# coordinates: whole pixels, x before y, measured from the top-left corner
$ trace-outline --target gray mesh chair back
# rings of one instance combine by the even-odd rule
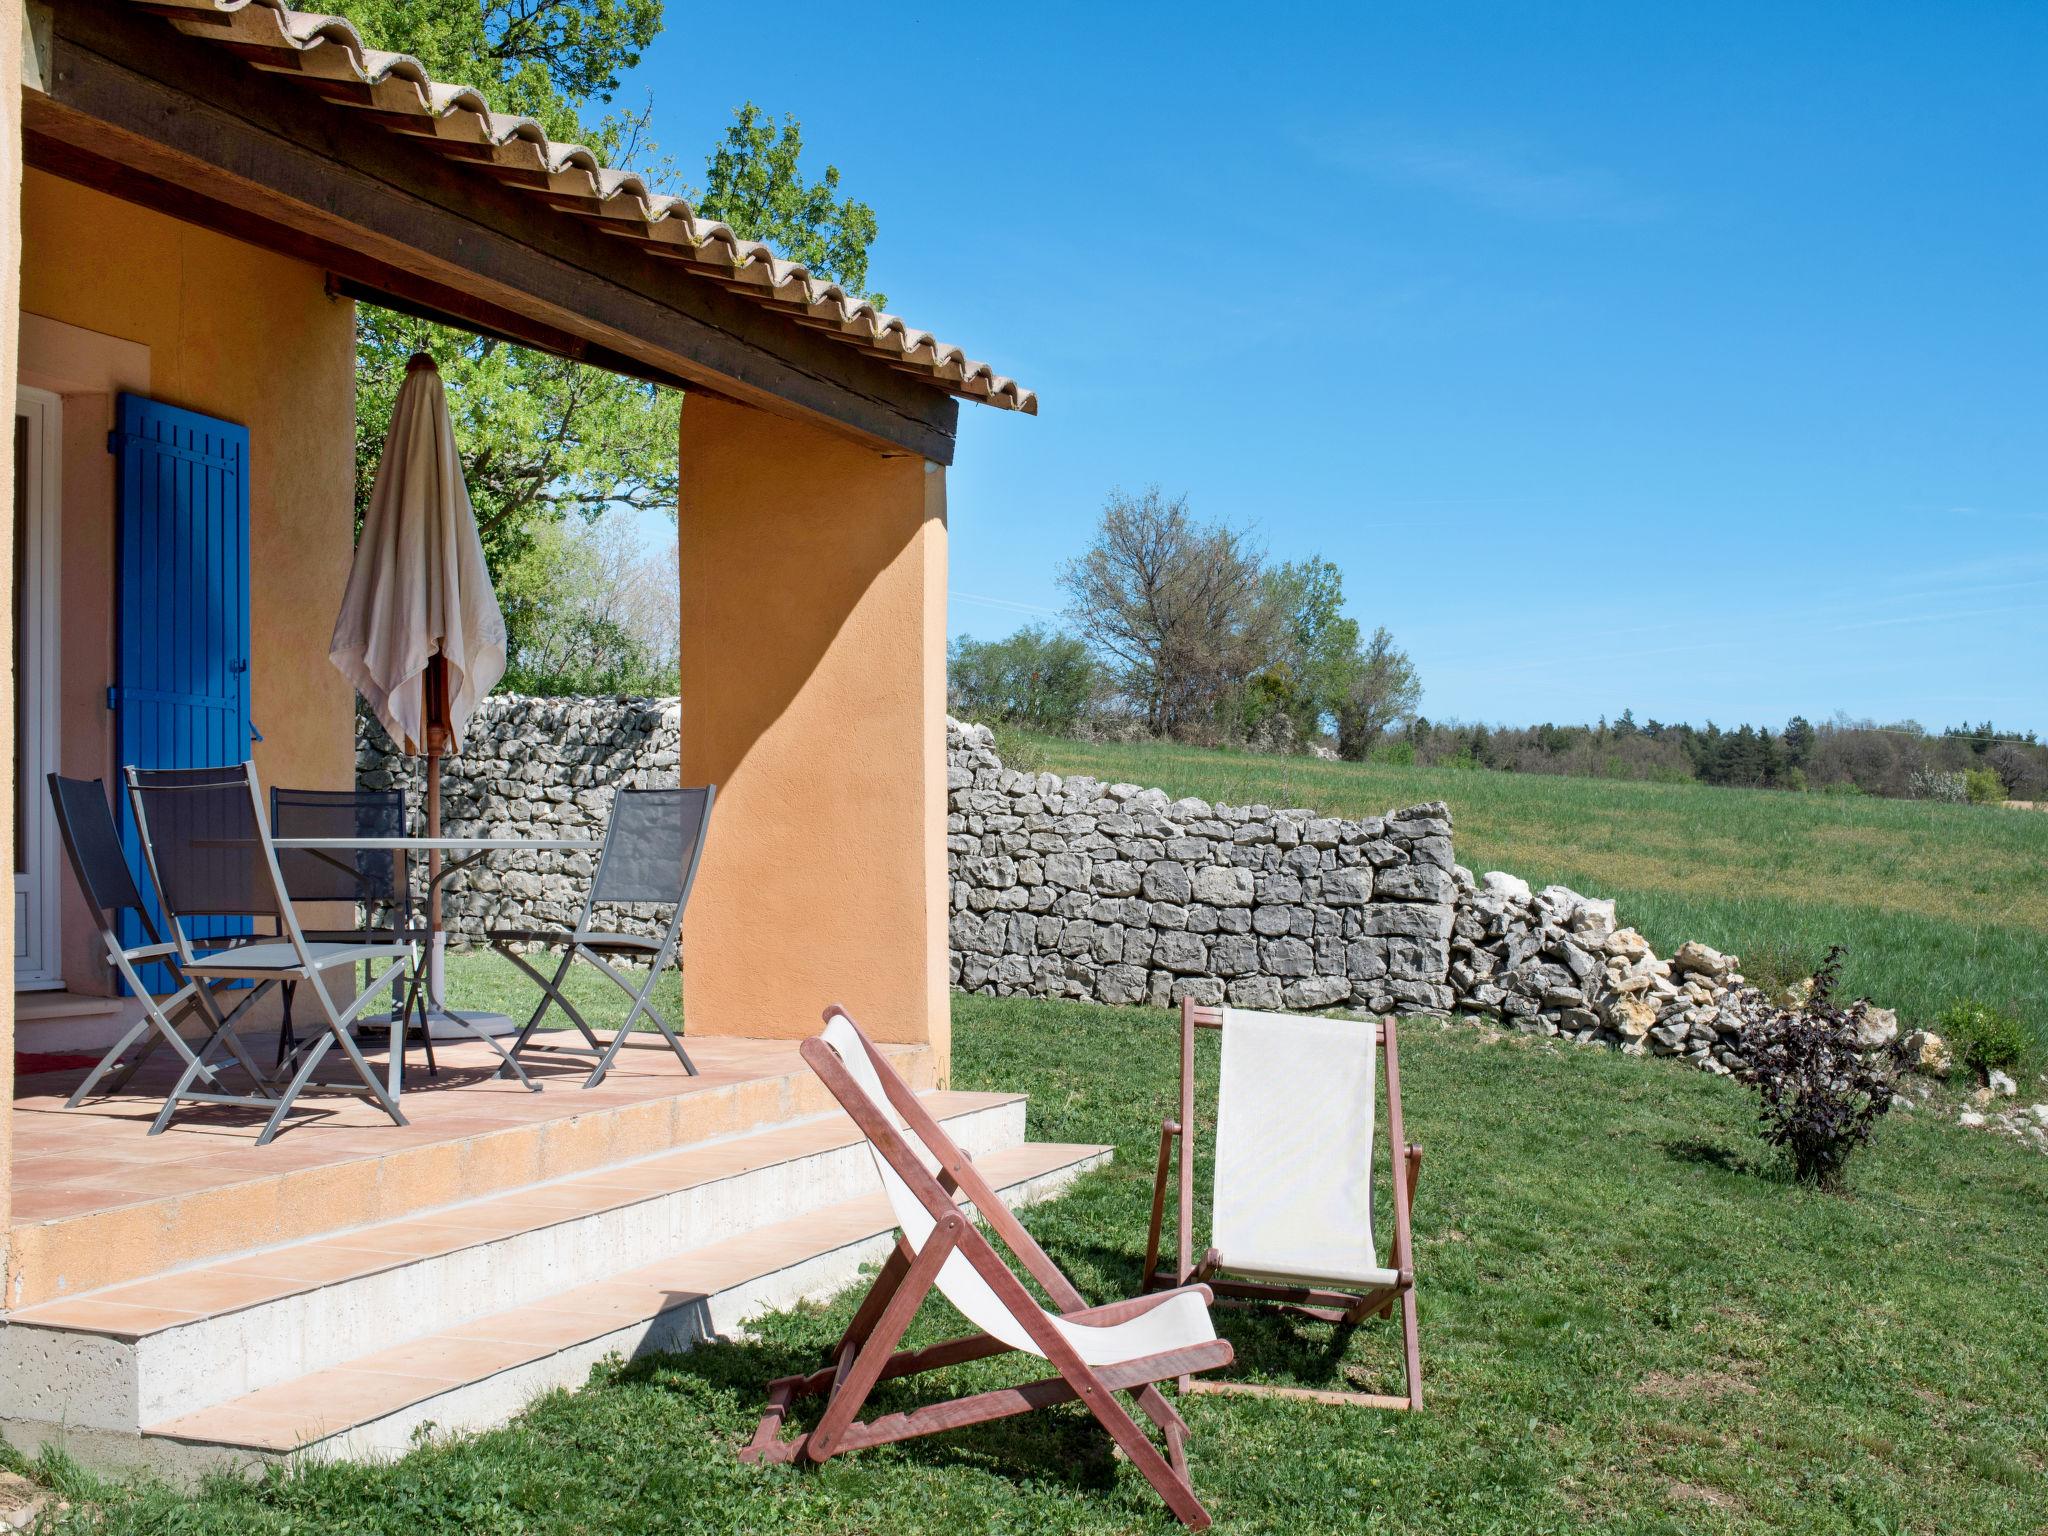
[[[126,769],[128,791],[149,871],[157,887],[180,969],[201,981],[258,983],[249,1001],[281,983],[294,983],[313,994],[324,1030],[303,1053],[296,1071],[281,1091],[258,1098],[189,1092],[184,1081],[173,1090],[172,1105],[180,1100],[259,1105],[270,1111],[257,1145],[271,1140],[331,1046],[342,1051],[358,1082],[320,1085],[324,1088],[366,1095],[398,1125],[407,1124],[397,1105],[397,1052],[389,1088],[378,1081],[353,1038],[354,1023],[368,1002],[403,972],[411,956],[404,946],[361,934],[355,942],[312,943],[298,922],[271,839],[254,766],[167,770]],[[207,953],[196,953],[186,920],[235,914],[273,923],[275,937]],[[385,968],[351,1003],[338,1000],[324,976],[330,969],[352,970],[358,962]]]
[[[694,878],[714,793],[713,787],[662,789],[622,789],[616,793],[599,865],[590,890],[588,906],[685,905]]]
[[[287,894],[293,902],[344,903],[355,909],[347,928],[308,930],[309,939],[332,941],[361,936],[406,937],[411,926],[410,867],[402,851],[374,848],[296,849],[279,846],[275,851]],[[406,793],[401,789],[375,791],[297,789],[273,786],[269,799],[273,838],[397,838],[407,835]],[[293,1011],[296,987],[288,982],[284,989],[284,1015],[277,1045],[280,1063],[296,1045]],[[400,988],[397,1011],[409,1019],[416,987]],[[430,1075],[436,1073],[431,1030],[421,1026]]]
[[[386,849],[314,850],[279,848],[276,854],[287,892],[294,902],[324,901],[349,902],[365,909],[373,927],[391,926],[375,921],[375,914],[402,911],[407,894],[400,877],[404,862],[398,852]],[[275,838],[397,838],[407,835],[405,791],[310,790],[273,787],[270,798],[270,827]]]
[[[678,1035],[652,1003],[653,988],[677,953],[681,925],[708,831],[717,786],[620,790],[616,793],[602,851],[583,910],[572,932],[493,930],[492,945],[541,986],[544,998],[511,1047],[514,1058],[525,1048],[550,1010],[559,1005],[598,1059],[585,1087],[594,1087],[603,1080],[635,1023],[644,1015],[659,1030],[689,1074],[697,1072]],[[632,1000],[627,1015],[608,1045],[603,1045],[561,987],[571,965],[580,957],[604,973]],[[656,937],[599,930],[595,916],[599,907],[667,906],[671,911]],[[563,950],[552,977],[533,967],[519,947],[536,943]],[[647,963],[646,980],[635,983],[612,963],[621,958]]]
[[[81,891],[108,931],[114,928],[113,918],[126,910],[138,914],[152,944],[158,937],[122,847],[104,781],[71,779],[52,773],[47,776],[60,836]]]
[[[162,942],[124,852],[103,780],[68,779],[52,772],[47,778],[60,837],[81,892],[94,914],[109,965],[142,1003],[142,1017],[117,1041],[71,1095],[66,1107],[74,1107],[106,1082],[107,1092],[118,1092],[156,1049],[167,1045],[197,1078],[212,1086],[219,1084],[214,1066],[208,1059],[216,1046],[232,1051],[259,1082],[263,1079],[229,1024],[201,997],[199,985],[172,971],[175,986],[161,1002],[153,996],[136,967],[170,961],[175,947]],[[208,1037],[197,1055],[178,1031],[178,1019],[195,1012],[208,1024]],[[141,946],[125,946],[119,936],[119,918],[132,912],[146,939]]]
[[[183,919],[222,916],[266,918],[283,928],[285,905],[265,841],[248,770],[240,767],[129,771],[130,789],[146,855],[174,942],[186,947]]]

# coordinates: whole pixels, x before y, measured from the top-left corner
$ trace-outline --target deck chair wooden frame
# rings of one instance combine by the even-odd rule
[[[1144,1273],[1148,1288],[1206,1283],[1224,1306],[1277,1306],[1298,1315],[1348,1328],[1372,1318],[1387,1318],[1400,1309],[1407,1393],[1403,1396],[1212,1381],[1181,1381],[1182,1392],[1248,1394],[1400,1410],[1419,1410],[1423,1404],[1412,1234],[1412,1202],[1422,1149],[1406,1141],[1400,1088],[1397,1026],[1391,1017],[1358,1027],[1372,1030],[1383,1068],[1387,1106],[1385,1127],[1395,1229],[1387,1282],[1363,1287],[1305,1277],[1285,1283],[1233,1276],[1232,1255],[1209,1246],[1198,1259],[1193,1250],[1196,1198],[1194,1156],[1196,1031],[1226,1029],[1230,1010],[1183,1001],[1180,1024],[1179,1111],[1162,1122]],[[1169,1180],[1177,1174],[1177,1260],[1170,1268],[1160,1261]]]
[[[835,1455],[1006,1418],[1067,1401],[1080,1401],[1184,1524],[1199,1531],[1211,1523],[1189,1480],[1186,1451],[1189,1428],[1156,1384],[1230,1364],[1233,1350],[1207,1326],[1208,1287],[1196,1284],[1091,1308],[881,1053],[842,1009],[826,1012],[827,1033],[802,1045],[802,1055],[867,1138],[878,1164],[908,1189],[931,1229],[920,1245],[900,1226],[897,1245],[822,1370],[773,1382],[754,1438],[739,1454],[745,1462],[823,1462]],[[997,1389],[863,1421],[858,1416],[878,1383],[1021,1349],[1044,1357],[1058,1374],[1018,1387]],[[926,1297],[936,1288],[961,1305],[960,1286],[946,1279],[955,1259],[964,1261],[1006,1311],[1013,1342],[984,1331],[913,1351],[896,1348]],[[1180,1347],[1106,1364],[1083,1361],[1086,1332],[1130,1323],[1170,1307],[1179,1308],[1183,1319],[1159,1318],[1161,1337],[1199,1310],[1198,1337]],[[1059,1309],[1057,1316],[1041,1307],[958,1200],[963,1195]],[[810,1431],[784,1439],[783,1424],[797,1399],[821,1395],[828,1399],[823,1415]],[[1161,1433],[1163,1454],[1116,1396],[1127,1393]],[[849,1059],[879,1087],[885,1106],[849,1070]],[[936,1168],[911,1147],[912,1139],[924,1147]]]

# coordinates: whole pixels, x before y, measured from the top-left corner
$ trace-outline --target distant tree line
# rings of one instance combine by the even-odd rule
[[[1030,625],[1001,640],[955,639],[949,657],[949,688],[956,713],[1058,733],[1140,735],[1196,743],[1295,752],[1328,741],[1344,756],[1364,759],[1414,710],[1422,694],[1414,666],[1383,627],[1368,635],[1343,610],[1342,572],[1320,555],[1273,565],[1243,530],[1195,520],[1184,497],[1167,498],[1155,486],[1138,495],[1112,492],[1091,545],[1062,568],[1060,582],[1068,598],[1065,631]]]
[[[2048,749],[2033,732],[2007,729],[1988,721],[1931,732],[1915,721],[1883,723],[1840,715],[1817,724],[1795,715],[1782,730],[1745,724],[1732,728],[1637,720],[1627,708],[1617,718],[1587,725],[1486,726],[1412,718],[1383,751],[1422,765],[1797,790],[1817,790],[1957,801],[2041,800],[2048,797]]]

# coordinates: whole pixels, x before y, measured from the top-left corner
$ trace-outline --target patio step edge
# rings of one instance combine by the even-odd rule
[[[575,1107],[572,1112],[450,1138],[425,1138],[338,1161],[253,1169],[247,1178],[39,1219],[17,1219],[9,1229],[0,1319],[51,1300],[75,1298],[149,1276],[187,1269],[367,1224],[406,1219],[634,1159],[804,1122],[836,1111],[809,1068],[794,1063],[785,1069],[640,1101]],[[899,1069],[920,1090],[936,1087],[937,1059],[928,1046],[890,1046]],[[294,1141],[289,1133],[271,1145],[289,1156]]]
[[[724,1241],[842,1202],[873,1185],[872,1162],[851,1121],[837,1114],[683,1148],[406,1219],[353,1229],[25,1310],[0,1327],[0,1378],[32,1417],[118,1433],[196,1410],[513,1307],[673,1254]],[[977,1158],[1014,1148],[1025,1140],[1025,1098],[1012,1094],[936,1093],[928,1096],[953,1135]]]
[[[416,1341],[402,1360],[388,1350],[126,1434],[0,1420],[0,1430],[25,1451],[53,1439],[84,1461],[142,1468],[184,1482],[213,1470],[303,1459],[383,1459],[404,1455],[424,1437],[474,1433],[505,1423],[546,1391],[584,1386],[593,1367],[608,1357],[680,1351],[739,1332],[761,1313],[835,1295],[888,1253],[895,1229],[884,1196],[870,1193],[584,1287]],[[1054,1197],[1084,1173],[1111,1161],[1113,1149],[1096,1145],[1024,1144],[977,1160],[1007,1203],[1019,1208]],[[304,1408],[308,1400],[329,1405],[318,1415]],[[453,1363],[434,1376],[436,1354]]]

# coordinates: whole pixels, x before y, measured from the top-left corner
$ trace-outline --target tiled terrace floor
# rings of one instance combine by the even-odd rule
[[[603,1084],[585,1091],[588,1063],[534,1051],[525,1060],[542,1093],[494,1077],[496,1058],[480,1042],[437,1042],[439,1075],[429,1078],[416,1043],[409,1055],[401,1107],[411,1123],[401,1128],[360,1097],[307,1095],[269,1146],[253,1145],[266,1116],[256,1109],[186,1105],[161,1136],[146,1135],[173,1073],[154,1061],[124,1094],[66,1109],[63,1100],[84,1074],[78,1071],[19,1078],[14,1105],[11,1232],[5,1306],[10,1309],[223,1254],[405,1215],[833,1108],[792,1042],[698,1035],[686,1042],[701,1075],[689,1077],[655,1034],[629,1043]],[[923,1047],[903,1047],[898,1061],[915,1084],[930,1086],[932,1054]]]

